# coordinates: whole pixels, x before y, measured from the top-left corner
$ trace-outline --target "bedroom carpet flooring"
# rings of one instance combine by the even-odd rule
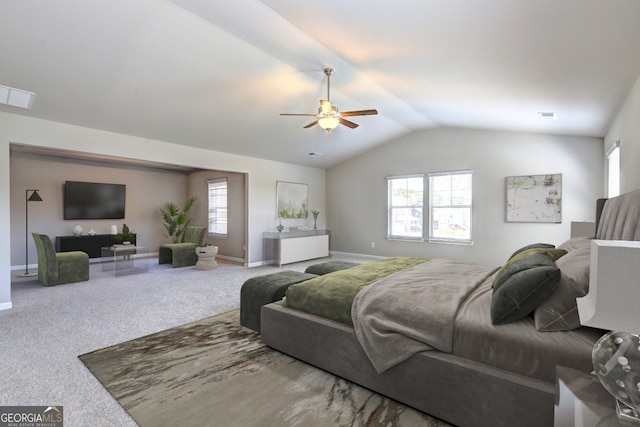
[[[336,426],[445,427],[450,425],[426,415],[266,347],[255,332],[239,325],[239,309],[86,354],[79,357],[101,382],[142,427],[166,427],[179,425],[184,427],[217,426],[298,426],[331,427]]]

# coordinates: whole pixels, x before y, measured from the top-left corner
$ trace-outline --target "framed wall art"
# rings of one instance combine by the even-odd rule
[[[277,181],[277,214],[278,218],[307,218],[308,214],[308,188],[307,184]]]
[[[535,222],[562,223],[562,174],[548,174],[546,175],[535,175],[506,177],[506,189],[507,195],[506,222]]]

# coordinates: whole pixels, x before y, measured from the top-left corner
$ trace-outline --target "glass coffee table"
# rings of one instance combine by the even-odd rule
[[[110,246],[101,248],[101,254],[103,262],[102,267],[102,272],[114,272],[115,276],[142,273],[148,271],[148,248],[142,246],[134,245],[117,244]]]

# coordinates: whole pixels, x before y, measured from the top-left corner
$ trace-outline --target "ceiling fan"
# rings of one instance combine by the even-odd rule
[[[360,116],[367,115],[377,115],[377,110],[373,109],[343,112],[339,112],[337,106],[333,105],[330,100],[330,78],[334,71],[332,68],[326,68],[323,70],[327,78],[327,100],[321,99],[317,114],[306,114],[282,113],[279,115],[292,116],[305,116],[317,117],[319,118],[303,127],[308,128],[318,125],[328,132],[335,128],[339,123],[353,129],[358,127],[359,125],[351,121],[345,119],[344,117]]]

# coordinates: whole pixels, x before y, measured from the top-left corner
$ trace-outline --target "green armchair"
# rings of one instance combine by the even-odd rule
[[[159,264],[171,263],[174,268],[177,267],[191,266],[195,265],[198,259],[195,248],[204,244],[204,239],[206,231],[206,227],[187,226],[182,236],[182,240],[180,243],[164,244],[159,247]]]
[[[38,260],[38,281],[46,286],[85,281],[89,280],[89,257],[87,253],[80,251],[76,251],[56,253],[51,240],[47,235],[39,234],[34,232],[32,235],[34,239],[36,247]]]

